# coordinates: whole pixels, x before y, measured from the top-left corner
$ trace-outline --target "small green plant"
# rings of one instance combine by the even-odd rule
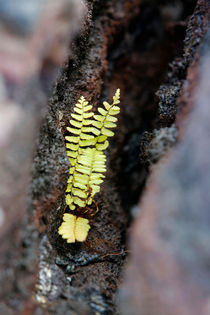
[[[66,204],[70,211],[75,211],[76,215],[65,213],[63,222],[57,231],[69,244],[78,241],[82,242],[86,240],[90,227],[88,219],[82,218],[83,214],[88,212],[90,207],[94,201],[94,195],[100,191],[100,185],[103,181],[105,177],[106,167],[106,156],[104,152],[109,145],[108,138],[113,136],[114,132],[109,130],[116,127],[117,118],[115,116],[121,111],[118,105],[120,102],[120,90],[117,89],[111,105],[107,102],[103,102],[104,107],[99,107],[96,115],[92,110],[92,105],[89,105],[82,95],[74,109],[74,113],[71,114],[70,125],[66,130],[71,134],[65,137],[66,141],[67,154],[71,165],[69,172],[69,177],[66,192]]]

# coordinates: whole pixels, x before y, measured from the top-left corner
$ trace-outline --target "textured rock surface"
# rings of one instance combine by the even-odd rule
[[[129,210],[137,201],[144,185],[148,172],[144,163],[140,163],[139,154],[139,147],[144,131],[148,131],[151,136],[151,146],[149,152],[152,163],[158,159],[170,142],[168,136],[171,129],[163,128],[167,132],[162,136],[162,130],[155,130],[160,127],[170,127],[176,115],[176,99],[186,77],[186,70],[195,58],[196,48],[203,39],[207,8],[201,0],[197,12],[190,20],[185,48],[185,55],[182,59],[183,45],[188,17],[192,14],[196,1],[112,0],[92,0],[82,1],[70,0],[55,2],[46,0],[41,3],[49,9],[43,11],[38,23],[35,23],[39,11],[38,2],[28,1],[29,10],[8,10],[12,2],[0,1],[0,15],[4,24],[14,23],[6,37],[5,29],[1,29],[6,43],[11,43],[10,33],[13,29],[14,51],[9,44],[0,48],[0,67],[3,78],[0,88],[2,99],[7,100],[10,106],[2,106],[0,142],[3,148],[12,147],[12,156],[15,163],[6,167],[10,161],[5,150],[2,155],[1,181],[5,184],[2,194],[6,201],[7,208],[6,217],[0,210],[1,233],[1,273],[0,314],[64,314],[116,314],[120,312],[116,306],[116,292],[119,286],[126,255],[126,241],[127,229],[131,215]],[[99,213],[93,218],[87,242],[71,246],[66,244],[57,234],[57,229],[61,221],[64,208],[64,195],[69,166],[65,151],[64,137],[66,128],[74,103],[83,94],[95,107],[105,99],[109,100],[118,86],[121,90],[121,113],[115,137],[108,152],[108,167],[107,178],[97,199],[100,209]],[[68,59],[54,88],[49,104],[47,116],[41,127],[40,141],[34,163],[31,193],[28,199],[28,212],[26,212],[26,192],[30,175],[31,155],[37,140],[37,132],[51,84],[55,77],[60,63],[66,55],[65,45],[73,36],[78,28],[82,16],[81,32],[75,36]],[[185,87],[187,93],[182,93],[179,109],[183,108],[181,122],[188,113],[188,80]],[[17,117],[21,118],[19,126],[20,134],[13,129]],[[175,59],[168,76],[166,83],[165,76],[168,69],[168,63]],[[155,93],[161,85],[165,87],[163,92],[156,98]],[[185,132],[180,126],[179,138]],[[159,139],[163,149],[158,150]],[[5,117],[11,121],[7,124]],[[18,0],[23,4],[26,0]],[[57,10],[59,6],[61,15]],[[24,17],[26,11],[29,15]]]
[[[199,1],[195,12],[195,16],[190,20],[188,28],[185,52],[186,57],[190,56],[190,65],[187,71],[187,77],[176,104],[179,112],[176,123],[179,128],[179,139],[177,144],[165,158],[161,160],[154,169],[147,183],[147,187],[142,200],[139,205],[141,212],[132,228],[130,244],[132,253],[128,264],[125,283],[121,292],[122,314],[146,315],[159,314],[175,315],[210,314],[210,274],[209,263],[210,255],[209,244],[210,240],[209,227],[209,207],[210,201],[209,194],[210,180],[209,174],[210,166],[209,157],[210,151],[209,140],[210,134],[209,87],[210,77],[209,73],[210,63],[210,33],[208,29],[210,8],[207,1]],[[198,50],[194,50],[195,37],[189,34],[196,34],[199,39],[196,44]],[[198,15],[204,8],[202,19],[198,19]],[[192,50],[194,55],[192,59]]]

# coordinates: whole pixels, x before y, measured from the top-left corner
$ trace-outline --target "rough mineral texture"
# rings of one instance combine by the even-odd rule
[[[182,0],[69,0],[53,1],[17,0],[17,8],[12,0],[0,1],[0,32],[2,44],[0,50],[0,178],[1,182],[0,193],[0,269],[0,314],[57,314],[83,315],[96,314],[117,314],[170,315],[171,309],[178,314],[196,313],[202,302],[203,314],[208,312],[208,303],[204,302],[204,293],[208,295],[208,282],[204,285],[203,279],[208,280],[208,263],[207,234],[194,235],[194,225],[198,234],[203,223],[207,229],[206,214],[208,178],[207,174],[208,162],[208,114],[206,104],[207,94],[204,83],[209,81],[207,67],[209,50],[207,33],[208,13],[208,0]],[[121,90],[121,111],[115,135],[107,152],[107,171],[106,178],[96,199],[100,210],[91,220],[91,228],[86,242],[69,245],[57,233],[65,208],[65,191],[70,165],[66,155],[65,144],[66,128],[75,103],[82,94],[95,108],[105,100],[109,101],[117,88]],[[177,145],[157,172],[154,165],[178,141]],[[143,214],[136,218],[139,209],[135,206],[144,191],[144,201],[140,206]],[[121,287],[122,279],[126,279],[119,300],[117,290]],[[127,254],[131,252],[129,266],[124,270]],[[148,174],[155,172],[147,183],[146,193],[144,189]],[[133,217],[136,222],[129,228]],[[200,293],[200,302],[195,301]],[[192,265],[188,269],[188,259]],[[201,183],[196,186],[197,178]],[[207,123],[201,125],[201,119]]]
[[[147,186],[142,200],[139,204],[140,213],[130,231],[131,256],[127,267],[124,285],[121,291],[121,306],[122,314],[144,315],[157,314],[177,315],[210,314],[210,274],[209,263],[210,255],[209,244],[210,240],[209,227],[209,209],[210,199],[209,195],[210,179],[209,175],[210,163],[209,159],[210,149],[209,143],[210,131],[210,115],[209,106],[210,92],[209,88],[210,76],[209,72],[210,66],[210,30],[208,29],[210,8],[207,1],[199,1],[195,13],[189,23],[185,45],[185,58],[190,58],[190,65],[187,70],[187,76],[176,104],[179,113],[176,122],[179,133],[178,143],[153,169],[152,173],[147,182]],[[197,49],[195,49],[195,36],[188,36],[195,33],[201,39],[196,43]],[[203,17],[198,19],[198,12],[204,11]]]

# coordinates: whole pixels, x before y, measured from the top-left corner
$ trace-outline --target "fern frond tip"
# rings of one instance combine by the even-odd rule
[[[119,104],[120,102],[120,91],[119,87],[116,91],[114,96],[113,97],[113,104]]]

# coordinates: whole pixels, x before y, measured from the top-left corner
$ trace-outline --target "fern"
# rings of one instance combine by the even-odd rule
[[[86,240],[87,234],[90,228],[89,222],[87,219],[79,217],[78,218],[74,215],[66,213],[65,213],[63,217],[63,222],[58,231],[61,236],[65,239],[67,239],[67,243],[73,243],[76,241],[82,242]]]
[[[78,102],[75,106],[74,110],[76,114],[71,114],[72,120],[71,118],[70,123],[71,127],[67,127],[67,130],[74,136],[67,136],[64,138],[68,141],[66,145],[67,151],[67,155],[71,164],[70,172],[67,188],[66,203],[72,211],[76,208],[75,204],[81,207],[85,207],[85,202],[78,197],[85,199],[87,194],[81,189],[80,174],[78,170],[78,159],[82,152],[82,148],[95,144],[95,137],[88,133],[99,134],[98,130],[92,126],[92,122],[89,118],[93,117],[93,112],[88,112],[92,109],[92,105],[88,105],[88,103],[82,95]]]
[[[106,156],[104,152],[107,148],[109,144],[107,138],[113,136],[114,132],[109,130],[116,127],[117,118],[114,116],[120,113],[120,108],[118,107],[120,95],[120,90],[117,89],[111,105],[107,102],[103,102],[104,107],[99,107],[97,115],[92,112],[92,105],[89,105],[83,96],[79,100],[74,109],[74,113],[71,114],[70,125],[67,129],[71,134],[70,136],[66,136],[67,144],[66,142],[67,153],[71,166],[69,172],[69,177],[66,192],[66,203],[70,209],[79,211],[87,206],[92,204],[95,194],[100,191],[100,185],[105,177],[103,173],[106,172]],[[77,238],[73,241],[74,237],[68,238],[63,231],[66,231],[66,227],[69,223],[69,229],[72,230],[72,225],[70,228],[70,221],[67,222],[63,222],[59,229],[59,233],[70,242],[80,241]],[[77,217],[72,215],[71,220],[71,224],[75,225],[73,217]]]
[[[86,198],[85,203],[89,205],[93,204],[92,203],[93,198],[96,193],[100,191],[100,187],[99,185],[103,182],[102,178],[106,177],[102,174],[106,171],[106,158],[105,154],[101,151],[100,151],[95,148],[87,148],[80,157],[78,161],[79,162],[78,171],[79,171],[85,175],[87,180],[86,184],[84,188],[87,194],[88,193],[89,191],[89,196],[87,195]]]

